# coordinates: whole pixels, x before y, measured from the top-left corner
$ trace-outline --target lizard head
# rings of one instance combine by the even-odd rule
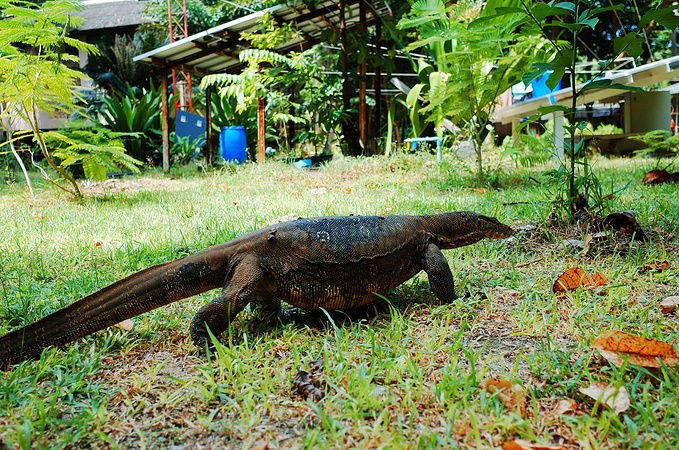
[[[477,227],[483,234],[485,238],[498,239],[503,239],[512,236],[515,232],[515,230],[508,226],[502,223],[496,218],[483,215],[478,215],[477,220]]]
[[[483,215],[470,211],[461,211],[444,214],[446,216],[444,228],[438,236],[439,244],[442,248],[455,248],[473,244],[486,238],[495,239],[501,239],[509,237],[515,232],[512,228],[502,223],[495,218]]]

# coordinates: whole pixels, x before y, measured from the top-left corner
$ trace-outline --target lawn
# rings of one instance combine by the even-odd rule
[[[651,243],[626,242],[610,237],[588,249],[558,247],[564,238],[585,238],[589,229],[550,222],[552,192],[560,188],[539,175],[544,166],[530,170],[506,166],[493,177],[493,188],[478,188],[458,163],[447,159],[439,166],[429,154],[362,159],[339,158],[318,171],[301,171],[284,164],[247,165],[210,172],[185,168],[169,178],[155,174],[83,186],[88,197],[80,204],[44,185],[32,199],[19,183],[0,186],[0,334],[17,328],[136,271],[228,240],[282,218],[356,214],[422,214],[471,209],[516,227],[536,223],[510,239],[445,251],[460,292],[473,292],[472,297],[440,305],[433,296],[423,273],[396,289],[384,300],[355,313],[310,314],[301,312],[266,326],[251,312],[242,313],[211,359],[198,355],[187,333],[191,317],[215,292],[184,300],[135,318],[132,331],[113,327],[61,349],[46,350],[40,361],[25,362],[0,373],[0,447],[21,448],[449,448],[497,448],[516,439],[562,448],[679,448],[679,376],[676,368],[646,369],[629,365],[617,369],[590,346],[602,330],[620,330],[679,346],[679,322],[676,313],[662,314],[657,303],[666,296],[679,294],[679,197],[676,185],[644,186],[639,181],[657,162],[650,159],[599,159],[594,164],[606,192],[616,192],[607,203],[605,213],[633,209]],[[606,286],[555,295],[551,288],[559,275],[574,265],[609,278]],[[619,414],[579,392],[596,381],[627,389],[631,407]],[[293,376],[323,357],[320,383],[326,397],[317,403],[303,398],[292,385]],[[501,395],[479,385],[499,377],[521,388],[527,400],[525,412],[511,406]],[[641,270],[645,264],[669,261],[667,271]]]

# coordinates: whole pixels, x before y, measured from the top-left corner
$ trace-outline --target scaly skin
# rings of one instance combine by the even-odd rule
[[[493,218],[466,211],[425,216],[356,216],[307,219],[273,225],[244,235],[228,242],[171,262],[154,266],[131,275],[67,306],[25,327],[0,336],[0,365],[5,366],[30,358],[37,358],[46,347],[63,345],[102,329],[156,308],[222,286],[221,295],[198,310],[191,324],[191,336],[198,347],[203,348],[209,343],[208,327],[215,336],[222,333],[236,316],[252,301],[274,309],[281,300],[304,309],[348,310],[366,305],[423,270],[427,273],[433,293],[442,303],[456,299],[452,273],[441,250],[471,245],[485,238],[502,239],[514,234],[512,229]]]

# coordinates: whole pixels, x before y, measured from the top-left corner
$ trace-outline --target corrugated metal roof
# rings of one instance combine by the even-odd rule
[[[144,1],[126,0],[121,0],[117,1],[95,2],[83,2],[84,9],[76,12],[72,15],[84,18],[82,25],[76,29],[83,32],[99,30],[104,30],[116,28],[135,27],[144,23],[148,23],[154,21],[143,13],[148,3]]]
[[[275,6],[220,25],[138,56],[133,60],[155,65],[158,72],[176,69],[202,74],[228,72],[243,65],[237,56],[240,50],[249,47],[248,43],[241,40],[241,33],[255,31],[259,20],[264,13],[270,12],[278,23],[293,23],[301,35],[278,46],[272,50],[282,53],[292,50],[296,47],[303,48],[320,42],[320,35],[326,28],[339,28],[340,17],[338,4],[332,0],[320,1],[317,7],[310,9],[303,4]],[[358,25],[359,20],[359,0],[347,0],[345,16],[348,28]],[[391,14],[387,1],[374,1],[374,8],[378,15]],[[369,10],[367,16],[367,24],[374,22],[374,14]]]

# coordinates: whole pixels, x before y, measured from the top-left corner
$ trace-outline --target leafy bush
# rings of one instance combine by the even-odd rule
[[[647,133],[642,136],[633,136],[628,139],[641,140],[647,147],[635,153],[639,155],[644,156],[651,154],[657,157],[673,156],[676,155],[679,150],[679,135],[670,136],[670,132],[665,130],[655,130]]]
[[[149,159],[159,148],[162,140],[161,121],[161,97],[160,88],[156,89],[153,84],[149,90],[143,89],[141,90],[129,87],[127,95],[115,94],[104,99],[104,108],[101,112],[105,124],[112,130],[119,133],[125,133],[122,138],[124,146],[130,156],[141,161]],[[134,94],[138,92],[142,93],[138,99]]]
[[[96,180],[104,180],[108,172],[118,171],[122,168],[137,173],[142,162],[135,159],[126,153],[121,138],[130,136],[129,134],[112,132],[103,127],[80,121],[60,130],[45,132],[45,138],[47,142],[53,149],[54,156],[61,160],[60,167],[69,168],[77,175],[78,168],[82,168],[85,177]]]

